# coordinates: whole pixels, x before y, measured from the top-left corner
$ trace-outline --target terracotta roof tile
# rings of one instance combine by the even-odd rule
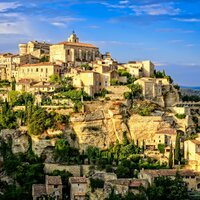
[[[200,141],[198,140],[191,140],[191,142],[195,144],[200,145]]]
[[[59,66],[59,67],[61,66],[48,62],[44,62],[42,63],[30,64],[26,64],[19,66],[22,67],[32,67],[37,66],[39,67],[42,66],[40,67],[45,66]]]
[[[62,183],[61,176],[50,176],[46,175],[45,179],[46,177],[46,184],[49,185],[62,185]]]
[[[83,177],[71,177],[70,180],[71,183],[87,183],[87,178]]]
[[[33,184],[32,187],[32,196],[35,197],[39,197],[46,194],[46,189],[45,184]]]
[[[156,134],[176,134],[176,130],[172,128],[163,128],[165,129],[161,129],[156,132]]]
[[[77,43],[67,42],[63,41],[65,42],[61,42],[56,45],[62,44],[70,46],[77,46],[84,47],[95,48],[99,49],[97,47],[91,44],[83,43],[78,43],[80,42]]]

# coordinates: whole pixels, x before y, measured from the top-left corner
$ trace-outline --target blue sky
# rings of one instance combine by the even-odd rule
[[[18,52],[17,44],[21,42],[26,42],[30,40],[46,41],[52,43],[58,42],[66,40],[70,33],[75,30],[81,41],[96,44],[102,52],[110,51],[113,57],[122,63],[131,60],[143,60],[150,59],[157,65],[157,69],[163,69],[174,78],[175,82],[181,85],[196,86],[200,86],[200,50],[200,0],[98,0],[18,0],[14,1],[10,0],[0,0],[0,52]]]

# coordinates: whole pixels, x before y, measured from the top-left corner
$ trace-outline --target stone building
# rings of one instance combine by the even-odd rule
[[[91,62],[95,60],[96,60],[97,57],[99,57],[99,49],[93,45],[79,42],[79,39],[75,33],[73,32],[70,36],[67,41],[61,42],[57,44],[52,45],[50,48],[50,62],[55,62],[60,61],[66,64],[66,66],[76,66],[81,64],[82,63],[87,62]]]
[[[192,170],[184,170],[186,169],[178,170],[178,171],[175,169],[169,169],[151,170],[146,170],[142,169],[139,174],[139,178],[145,179],[148,180],[149,184],[152,185],[155,179],[160,176],[164,176],[169,177],[173,179],[174,179],[177,173],[178,172],[183,179],[183,181],[187,183],[188,189],[189,191],[193,190],[200,191],[200,180],[199,173]]]
[[[104,187],[105,193],[109,194],[111,188],[114,188],[116,194],[121,194],[123,196],[127,194],[129,192],[131,192],[135,194],[139,194],[140,192],[140,187],[142,186],[146,189],[148,188],[148,184],[147,180],[143,179],[131,179],[123,178],[125,179],[108,180],[105,183]]]
[[[31,41],[27,43],[19,44],[19,52],[20,56],[25,55],[31,55],[35,57],[40,59],[45,56],[49,57],[50,44],[48,44],[45,42]]]
[[[16,84],[16,91],[23,92],[30,92],[34,94],[37,93],[44,92],[49,93],[54,92],[57,88],[61,87],[57,84],[55,83],[40,81],[42,82],[37,82],[31,79],[20,79]]]
[[[88,191],[88,179],[84,177],[71,177],[69,178],[70,188],[70,200],[86,200],[86,195]]]
[[[200,171],[200,139],[198,138],[195,140],[188,140],[184,142],[184,157],[188,162],[187,168],[192,169],[190,170]]]
[[[32,187],[32,194],[33,200],[36,200],[47,197],[51,197],[56,200],[62,200],[62,190],[63,186],[62,185],[62,181],[60,176],[50,176],[46,175],[45,178],[45,184],[33,184]]]
[[[20,67],[18,66],[30,63],[38,63],[39,61],[38,59],[33,57],[34,56],[28,55],[15,55],[10,53],[6,53],[4,54],[0,54],[0,78],[1,80],[5,80],[12,81],[14,77],[16,80],[16,78],[18,74],[17,67]]]
[[[31,79],[37,82],[44,81],[49,81],[50,77],[51,76],[57,74],[57,75],[61,75],[61,66],[55,64],[49,63],[40,63],[36,64],[26,64],[19,67],[18,70],[17,82],[21,79]]]
[[[73,86],[77,88],[82,88],[88,95],[93,96],[95,95],[93,94],[99,93],[102,89],[110,86],[111,84],[111,80],[114,79],[119,79],[119,75],[118,74],[115,70],[111,71],[103,71],[103,73],[99,73],[94,71],[89,71],[83,71],[73,77]]]
[[[174,88],[172,84],[169,83],[168,79],[164,78],[150,78],[144,77],[142,78],[141,78],[134,82],[136,83],[134,84],[138,84],[142,86],[142,93],[145,99],[151,100],[159,104],[160,106],[165,107],[170,107],[174,105],[175,103],[179,102],[179,96],[178,91]]]
[[[162,144],[166,146],[164,147],[170,146],[172,142],[172,146],[175,147],[176,135],[177,135],[176,130],[177,129],[164,127],[162,129],[158,130],[152,138],[153,139],[149,140],[151,139],[145,140],[145,143],[146,149],[155,150],[153,149],[158,149],[159,144]]]
[[[151,61],[147,60],[148,61],[131,61],[125,64],[123,64],[119,65],[119,68],[124,68],[132,75],[137,78],[146,77],[152,77],[154,74],[154,70],[155,66],[154,65]]]

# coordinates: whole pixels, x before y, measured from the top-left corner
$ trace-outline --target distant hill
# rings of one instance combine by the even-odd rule
[[[200,98],[200,87],[193,87],[181,86],[180,91],[183,97],[184,96],[186,95],[191,96],[199,96]]]
[[[187,89],[196,90],[200,90],[200,86],[195,87],[185,86],[181,86],[181,89]]]

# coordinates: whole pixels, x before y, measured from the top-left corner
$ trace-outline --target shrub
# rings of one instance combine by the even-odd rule
[[[164,154],[165,150],[165,144],[158,144],[158,150],[161,151],[159,152]]]
[[[100,188],[104,188],[104,181],[100,179],[96,178],[97,179],[90,178],[90,186],[93,193],[95,190],[95,189]]]
[[[184,114],[176,114],[175,116],[179,119],[185,119],[186,115]]]

